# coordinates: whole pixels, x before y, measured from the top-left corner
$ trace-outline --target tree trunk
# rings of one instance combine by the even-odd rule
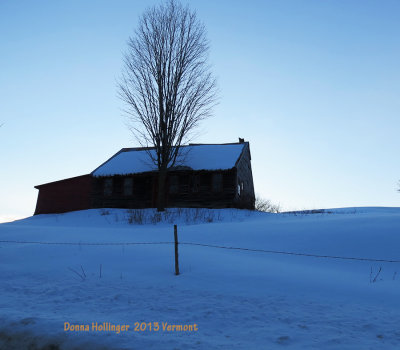
[[[161,169],[159,170],[158,179],[158,190],[157,207],[157,211],[164,211],[165,209],[165,189],[167,170],[165,169]]]

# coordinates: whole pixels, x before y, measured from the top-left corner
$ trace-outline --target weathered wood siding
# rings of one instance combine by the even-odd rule
[[[236,183],[236,169],[232,169],[227,171],[172,171],[168,174],[166,186],[166,207],[197,207],[216,208],[233,207],[234,203]],[[92,204],[92,208],[145,208],[156,207],[156,203],[158,188],[157,173],[145,173],[145,174],[125,176],[99,177],[93,179]],[[132,179],[132,193],[125,193],[124,186],[126,179]],[[108,193],[108,187],[112,180],[112,193]]]
[[[246,146],[241,155],[236,165],[237,169],[237,176],[235,200],[235,207],[239,208],[254,209],[255,205],[255,196],[251,165],[251,157],[250,153],[249,144],[246,142]]]
[[[144,174],[128,176],[96,177],[93,178],[93,184],[91,200],[92,208],[150,208],[155,206],[155,198],[154,187],[156,182],[156,176],[152,173]],[[132,194],[124,194],[124,179],[132,179]],[[112,190],[110,194],[106,192],[106,182],[112,179]]]
[[[235,195],[236,169],[221,171],[200,171],[170,172],[167,182],[168,193],[167,198],[167,206],[172,207],[193,207],[218,208],[233,207]],[[174,189],[176,181],[174,178],[178,180],[178,189],[177,193]]]

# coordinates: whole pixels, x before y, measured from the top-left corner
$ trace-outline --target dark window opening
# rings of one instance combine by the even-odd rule
[[[131,196],[133,193],[133,178],[124,178],[123,185],[123,195],[126,196]]]
[[[200,176],[198,175],[194,175],[192,179],[192,191],[195,192],[199,192],[200,180]]]
[[[215,173],[217,174],[213,174],[212,181],[212,190],[215,192],[221,192],[223,189],[223,180],[222,182],[223,177],[221,173]]]
[[[113,179],[111,178],[106,178],[104,181],[104,195],[107,196],[111,196],[113,192]]]
[[[190,188],[189,183],[189,176],[187,175],[182,175],[179,177],[179,181],[180,193],[188,193]]]
[[[139,177],[135,178],[135,187],[134,185],[133,191],[134,195],[140,196],[144,196],[145,195],[146,185],[146,178],[142,177]]]
[[[201,191],[209,191],[211,188],[211,184],[212,180],[211,180],[212,178],[210,173],[203,173],[200,177],[200,187]]]
[[[172,175],[169,180],[170,181],[169,188],[169,193],[172,194],[177,194],[179,191],[179,177],[176,175]]]
[[[236,181],[234,177],[231,173],[225,173],[224,172],[222,181],[223,183],[223,188],[227,190],[229,189],[229,190],[233,188],[234,189]]]

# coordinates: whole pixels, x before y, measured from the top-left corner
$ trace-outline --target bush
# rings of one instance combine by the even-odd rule
[[[157,224],[163,222],[173,223],[183,221],[187,224],[202,223],[210,223],[223,220],[220,211],[216,211],[203,208],[170,208],[162,212],[158,212],[153,209],[128,209],[126,212],[126,219],[129,224]]]
[[[255,210],[263,212],[274,213],[279,213],[281,212],[281,208],[279,204],[274,204],[270,202],[272,201],[263,198],[257,195],[255,201]]]
[[[131,209],[127,211],[127,219],[129,224],[135,223],[138,224],[143,224],[144,222],[144,211],[139,209]]]

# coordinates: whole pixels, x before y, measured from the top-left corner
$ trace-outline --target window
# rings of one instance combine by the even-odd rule
[[[202,173],[200,176],[200,191],[205,192],[210,191],[211,187],[212,178],[210,173],[206,172],[208,173]]]
[[[199,175],[194,175],[192,179],[192,192],[199,192],[200,180],[200,179]]]
[[[144,196],[146,192],[145,190],[146,188],[146,178],[142,176],[137,176],[139,177],[135,177],[135,185],[133,191],[134,189],[134,195],[137,196]]]
[[[179,192],[182,193],[188,193],[190,191],[189,176],[187,175],[183,175],[179,177]]]
[[[221,192],[223,189],[222,174],[220,173],[215,173],[217,174],[213,174],[212,179],[212,190],[215,192]]]
[[[179,177],[175,175],[172,175],[169,180],[170,180],[169,189],[169,193],[172,194],[177,194],[179,191]]]
[[[240,196],[243,192],[244,187],[244,183],[243,182],[239,182],[241,183],[238,183],[237,188],[237,194]]]
[[[113,191],[113,179],[111,178],[106,178],[104,181],[104,195],[107,196],[111,196]]]
[[[133,178],[124,178],[123,185],[123,195],[126,196],[131,196],[133,193]]]

